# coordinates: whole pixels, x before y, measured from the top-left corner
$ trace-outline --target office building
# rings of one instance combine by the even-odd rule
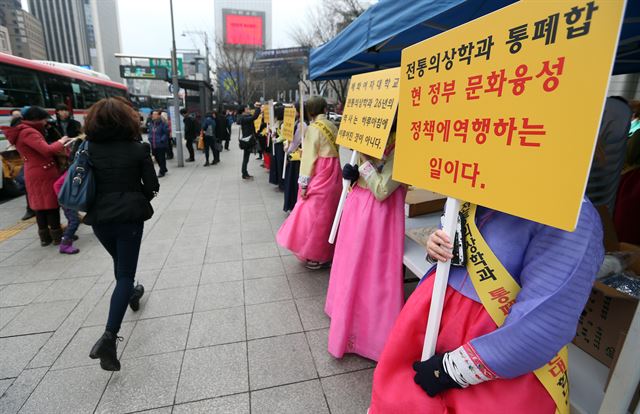
[[[44,42],[44,36],[41,22],[31,14],[23,9],[20,0],[0,0],[0,25],[6,27],[9,40],[9,48],[11,53],[17,56],[29,59],[46,59],[46,52]]]
[[[116,0],[83,0],[86,24],[87,40],[92,69],[107,74],[113,81],[120,81],[119,60],[113,54],[121,52],[121,45],[119,21],[118,16],[118,5]]]
[[[8,29],[4,26],[0,26],[0,52],[10,54],[12,53],[10,40],[9,33]]]
[[[29,0],[29,11],[43,23],[46,50],[49,60],[83,66],[91,66],[86,28],[86,22],[83,0]]]

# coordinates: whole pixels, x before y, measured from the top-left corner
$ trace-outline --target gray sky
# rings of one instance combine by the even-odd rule
[[[166,56],[170,55],[171,40],[169,0],[118,0],[122,48],[122,52],[132,54]],[[186,49],[203,48],[202,37],[198,35],[189,35],[182,38],[181,33],[186,30],[208,31],[209,35],[209,44],[213,45],[214,31],[214,0],[174,0],[174,15],[177,47]],[[291,22],[301,22],[306,18],[305,7],[315,6],[318,0],[273,0],[272,13],[272,48],[297,46],[290,37],[291,29]]]

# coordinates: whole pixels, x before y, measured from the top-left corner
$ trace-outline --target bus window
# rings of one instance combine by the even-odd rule
[[[80,85],[81,93],[84,103],[84,108],[88,108],[92,105],[97,102],[101,99],[105,98],[105,93],[103,87],[99,85],[87,82],[81,82]]]
[[[42,74],[43,80],[44,78],[46,105],[50,108],[54,108],[59,104],[66,104],[70,109],[77,107],[78,102],[74,99],[74,95],[71,83],[69,79],[60,76],[48,74]]]
[[[33,71],[2,64],[0,67],[0,106],[5,107],[18,107],[36,105],[43,106],[43,99],[36,75]]]
[[[121,97],[127,97],[127,91],[121,89],[110,87],[105,87],[106,92],[107,96],[112,97],[120,96]]]

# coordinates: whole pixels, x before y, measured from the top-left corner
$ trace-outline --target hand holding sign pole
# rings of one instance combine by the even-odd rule
[[[430,310],[429,313],[421,360],[425,361],[434,355],[441,319],[450,268],[451,264],[451,260],[444,262],[438,261],[436,271]],[[447,235],[453,243],[455,237],[458,215],[460,210],[461,204],[460,200],[453,198],[448,198],[446,203],[442,229]]]
[[[334,219],[330,234],[329,243],[334,244],[336,237],[345,201],[349,191],[350,185],[350,181],[346,179],[343,179],[343,187],[336,213]],[[358,155],[358,151],[352,151],[351,157],[349,163],[355,166]]]
[[[394,68],[352,76],[337,139],[337,144],[353,150],[349,163],[355,166],[360,152],[376,159],[383,159],[387,143],[398,105],[400,69]],[[329,243],[333,244],[335,241],[343,209],[350,187],[350,180],[343,180],[343,188],[329,238]]]

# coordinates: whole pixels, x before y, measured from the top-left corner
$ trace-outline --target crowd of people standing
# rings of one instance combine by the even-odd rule
[[[352,353],[378,362],[373,383],[370,413],[442,411],[449,407],[462,413],[479,401],[492,412],[552,412],[558,406],[535,372],[558,354],[574,336],[576,324],[603,259],[609,227],[621,241],[638,244],[638,227],[623,225],[633,221],[638,199],[640,104],[615,97],[608,98],[592,170],[575,231],[568,232],[467,202],[460,213],[458,230],[451,236],[438,229],[429,236],[426,251],[431,266],[406,304],[403,291],[404,205],[407,186],[392,179],[397,128],[394,121],[381,159],[360,154],[356,164],[341,165],[337,143],[338,127],[326,117],[327,101],[314,95],[304,102],[304,119],[296,115],[293,138],[283,136],[284,104],[273,105],[273,122],[256,124],[261,114],[261,104],[243,105],[233,111],[206,113],[201,122],[187,110],[182,111],[189,163],[195,161],[195,143],[204,151],[205,167],[217,165],[230,144],[232,124],[238,124],[238,144],[242,152],[241,178],[253,180],[247,167],[252,154],[257,154],[275,190],[283,193],[283,210],[289,214],[277,233],[276,242],[293,253],[309,270],[331,269],[324,311],[331,318],[327,351],[336,359]],[[118,333],[127,307],[137,312],[145,289],[135,278],[145,221],[154,215],[151,201],[161,188],[158,179],[168,174],[166,159],[172,144],[170,126],[159,109],[152,112],[145,143],[142,139],[137,112],[122,98],[107,98],[90,107],[83,126],[73,119],[67,106],[57,106],[54,120],[39,106],[12,111],[13,121],[4,133],[23,157],[28,206],[35,214],[41,246],[58,245],[61,253],[77,254],[73,241],[80,222],[79,212],[62,206],[69,225],[62,229],[57,195],[68,176],[67,170],[82,142],[86,141],[96,185],[95,197],[82,222],[91,226],[96,237],[113,260],[115,280],[105,330],[89,353],[106,371],[120,370],[117,354]],[[452,261],[436,354],[421,362],[422,347],[434,284],[436,262]],[[489,293],[472,276],[480,259],[494,278],[516,292],[510,302],[484,300]],[[328,241],[344,182],[350,184],[335,245]],[[514,397],[500,402],[491,396],[504,391]]]

